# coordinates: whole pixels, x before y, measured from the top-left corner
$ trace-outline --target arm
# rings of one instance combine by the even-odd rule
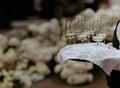
[[[120,22],[119,20],[115,29],[112,42],[113,46],[114,47],[118,49],[119,49],[119,42],[117,38],[117,35],[118,25]]]

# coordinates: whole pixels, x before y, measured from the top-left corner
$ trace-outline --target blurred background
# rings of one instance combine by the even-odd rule
[[[8,1],[10,0],[1,0],[0,3],[0,27],[5,27],[10,26],[10,22],[16,20],[22,20],[39,19],[44,19],[59,18],[59,19],[65,16],[66,17],[74,16],[81,11],[87,8],[91,8],[95,11],[97,11],[101,5],[105,6],[109,6],[109,0],[17,0],[19,1],[14,0]]]
[[[69,44],[78,43],[88,43],[95,42],[92,38],[93,35],[97,35],[98,32],[106,34],[102,38],[101,42],[111,45],[112,40],[115,27],[117,22],[120,18],[119,14],[120,14],[120,0],[0,0],[0,88],[108,88],[106,80],[106,74],[97,66],[92,63],[84,61],[78,61],[68,60],[62,65],[58,59],[57,55],[61,48],[62,48]],[[71,34],[72,36],[65,35],[67,28],[65,29],[66,25],[65,20],[70,18],[73,22],[73,29],[79,28],[85,31],[78,30],[74,30],[73,32],[80,34],[83,32],[87,32],[85,36],[86,36],[84,41],[78,40],[80,36]],[[71,40],[69,43],[69,38]],[[75,21],[75,26],[74,24]]]

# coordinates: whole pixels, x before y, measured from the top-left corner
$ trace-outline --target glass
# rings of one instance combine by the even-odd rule
[[[69,46],[71,43],[72,45],[72,39],[74,39],[74,34],[75,34],[73,29],[72,26],[71,21],[72,23],[71,19],[66,19],[65,26],[65,37],[67,38]]]
[[[77,37],[79,41],[80,40],[83,44],[87,39],[87,35],[88,34],[82,33]]]
[[[105,24],[101,19],[99,19],[95,21],[95,25],[94,28],[95,26],[94,32],[95,30],[95,34],[93,35],[92,36],[92,40],[96,42],[97,44],[97,57],[95,58],[99,58],[99,52],[98,54],[99,48],[98,50],[99,46],[99,43],[103,41],[106,37],[106,34],[103,32],[105,32],[104,28]]]
[[[80,18],[78,23],[77,26],[78,31],[77,36],[77,40],[82,42],[83,44],[85,40],[86,42],[87,36],[87,35],[83,33],[85,28],[85,20],[81,18]]]

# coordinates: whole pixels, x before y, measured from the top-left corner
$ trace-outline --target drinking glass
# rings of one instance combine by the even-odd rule
[[[69,20],[70,19],[66,19],[65,26],[65,37],[67,38],[69,46],[72,42],[72,39],[74,39],[74,34],[75,34],[73,29],[72,26],[71,21],[72,23],[71,19]]]

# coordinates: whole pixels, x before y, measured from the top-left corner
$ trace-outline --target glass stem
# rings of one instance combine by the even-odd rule
[[[74,40],[73,41],[75,45],[76,43],[76,36],[74,36]]]
[[[98,60],[99,54],[98,49],[99,45],[99,41],[97,41],[97,57],[96,57]]]
[[[68,42],[68,44],[71,45],[71,39],[69,37]]]

